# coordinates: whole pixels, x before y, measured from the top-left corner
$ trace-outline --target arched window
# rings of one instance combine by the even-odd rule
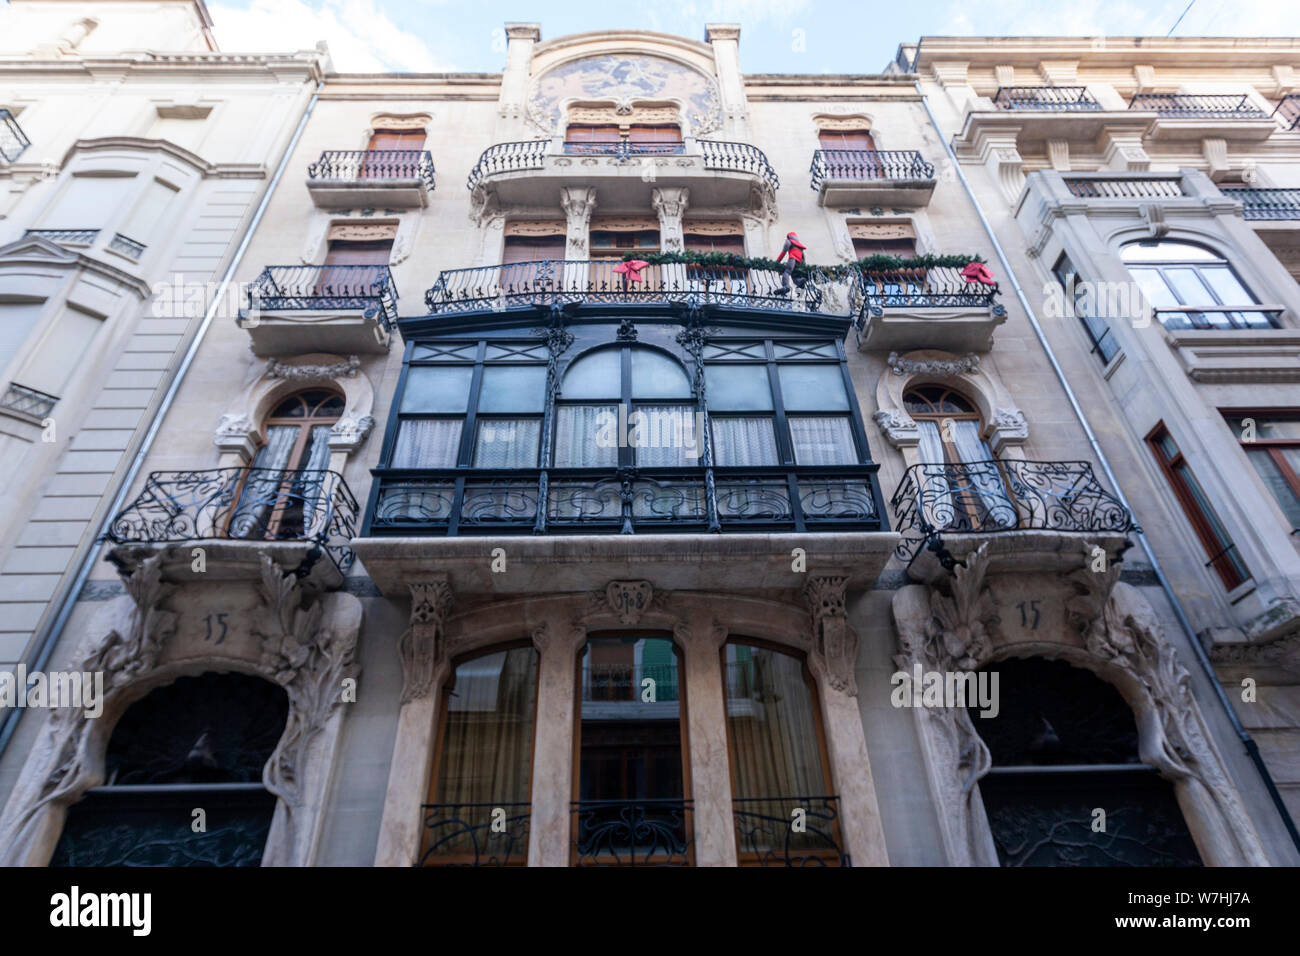
[[[458,662],[443,690],[439,740],[430,791],[430,803],[424,807],[424,829],[421,854],[421,865],[524,865],[527,860],[538,657],[532,645],[494,648]]]
[[[260,866],[276,800],[262,785],[263,771],[284,730],[288,712],[287,694],[273,682],[248,675],[211,673],[183,678],[151,692],[124,712],[108,741],[104,785],[94,788],[69,809],[64,829],[50,863],[55,866]],[[202,808],[204,828],[195,828],[195,807]]]
[[[694,445],[695,401],[688,376],[679,362],[661,351],[644,346],[626,345],[592,351],[577,358],[564,373],[556,406],[553,462],[556,468],[635,466],[643,468],[694,466],[699,458],[688,459],[688,445]]]
[[[684,717],[678,679],[678,650],[671,638],[635,635],[589,638],[580,655],[581,710],[576,743],[578,773],[574,828],[574,864],[579,865],[691,865],[693,832],[685,784]]]
[[[730,639],[725,646],[724,684],[738,859],[742,866],[839,866],[847,862],[841,854],[838,830],[838,798],[833,793],[815,687],[803,661],[787,651],[756,643]]]
[[[1224,258],[1206,247],[1190,243],[1167,240],[1131,242],[1121,250],[1121,257],[1162,324],[1171,329],[1271,328],[1277,325],[1276,314],[1257,308],[1258,301],[1240,280]]]
[[[989,710],[978,703],[969,706],[970,719],[991,753],[992,769],[978,784],[1000,862],[1005,866],[1200,866],[1201,862],[1169,782],[1140,760],[1135,716],[1117,690],[1092,673],[1060,661],[1012,659],[988,665],[983,672],[997,672],[999,683],[991,688],[998,705],[995,715],[980,716]]]
[[[321,506],[330,486],[330,432],[346,408],[343,397],[329,390],[315,389],[295,394],[283,400],[265,420],[264,440],[243,480],[230,529],[231,537],[301,538],[319,532],[329,508]]]
[[[1015,526],[1017,511],[1008,496],[1002,473],[983,435],[983,422],[974,404],[958,392],[945,386],[927,385],[910,388],[903,396],[904,406],[918,426],[922,505],[928,523],[932,528],[957,530]]]

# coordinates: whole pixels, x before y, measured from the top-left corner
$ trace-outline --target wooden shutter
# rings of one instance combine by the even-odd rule
[[[824,130],[819,131],[819,138],[822,149],[837,150],[874,151],[875,147],[871,134],[866,130]]]

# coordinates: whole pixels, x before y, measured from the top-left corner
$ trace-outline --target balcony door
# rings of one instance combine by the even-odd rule
[[[567,227],[563,220],[548,222],[543,221],[507,223],[504,241],[499,289],[508,296],[547,291],[563,278],[563,270],[548,266],[541,266],[537,263],[566,259]]]
[[[324,264],[319,271],[313,295],[322,298],[351,298],[376,295],[376,287],[384,278],[390,260],[393,238],[361,240],[336,239],[330,239]]]
[[[334,392],[319,389],[305,391],[287,398],[277,406],[265,422],[264,439],[240,490],[231,523],[230,536],[245,538],[305,538],[321,533],[327,514],[324,504],[330,458],[329,436],[345,409],[344,399]]]
[[[415,177],[418,173],[418,163],[416,153],[424,149],[426,134],[424,130],[415,129],[399,130],[377,129],[372,134],[360,171],[360,178],[383,179]],[[402,151],[399,155],[393,151]]]
[[[819,130],[819,144],[824,153],[828,178],[835,179],[872,179],[881,178],[883,171],[877,155],[873,138],[867,129],[852,130]]]
[[[678,656],[673,640],[663,637],[619,636],[590,638],[579,661],[580,708],[577,735],[577,788],[573,834],[574,865],[690,865],[691,824],[686,785]]]
[[[1018,523],[1018,513],[1008,493],[1001,470],[983,437],[984,426],[980,415],[972,403],[958,392],[943,386],[922,386],[910,390],[904,394],[904,406],[919,428],[918,456],[920,464],[920,507],[927,525],[937,530],[974,531],[1013,527]]]
[[[684,244],[686,251],[706,255],[735,255],[741,257],[745,255],[744,229],[739,222],[687,220],[684,224]],[[749,292],[748,271],[736,267],[688,264],[684,266],[687,287],[690,291],[711,292],[735,295],[745,295]]]

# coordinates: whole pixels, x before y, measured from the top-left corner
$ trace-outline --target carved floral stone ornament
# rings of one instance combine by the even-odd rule
[[[361,364],[358,355],[350,355],[343,361],[329,365],[295,364],[274,359],[269,361],[266,373],[267,378],[281,379],[297,382],[309,382],[330,379],[355,377],[359,372]]]
[[[928,375],[950,377],[979,372],[979,356],[974,353],[969,353],[956,360],[920,359],[908,359],[895,352],[891,352],[886,362],[896,375]]]
[[[452,605],[452,591],[446,578],[427,582],[410,584],[412,603],[409,626],[398,640],[398,651],[403,673],[402,705],[428,696],[433,687],[437,669],[444,659],[443,635],[446,619]]]
[[[622,625],[637,625],[648,611],[666,609],[671,594],[661,589],[655,589],[652,583],[646,580],[615,580],[609,582],[604,590],[590,592],[587,597],[586,608],[583,617],[607,614],[614,615]]]
[[[814,670],[823,672],[825,683],[832,689],[853,696],[857,694],[856,676],[854,671],[858,645],[858,634],[847,622],[845,598],[846,576],[815,576],[808,581],[804,589],[804,597],[810,611],[812,631],[812,651],[810,662]]]

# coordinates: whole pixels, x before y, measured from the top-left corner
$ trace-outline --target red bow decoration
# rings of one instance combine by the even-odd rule
[[[637,259],[622,262],[613,268],[613,272],[624,274],[629,282],[642,282],[641,270],[651,264],[646,261]]]
[[[961,270],[961,275],[966,282],[977,282],[986,285],[995,285],[996,283],[992,274],[985,264],[978,262],[970,262]]]

